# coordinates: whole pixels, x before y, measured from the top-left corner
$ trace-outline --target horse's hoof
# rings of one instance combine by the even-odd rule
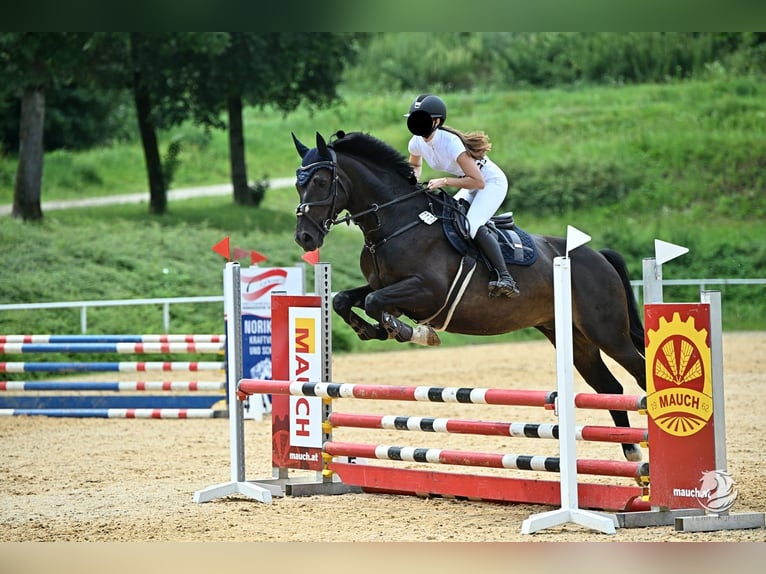
[[[418,325],[413,329],[413,333],[409,342],[426,346],[440,346],[441,342],[439,337],[435,330],[428,325]]]
[[[642,461],[642,452],[640,447],[636,444],[623,444],[623,450],[624,456],[627,461],[638,462]]]

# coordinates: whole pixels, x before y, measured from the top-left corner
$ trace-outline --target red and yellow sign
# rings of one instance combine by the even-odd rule
[[[272,297],[272,375],[274,380],[287,380],[295,382],[319,382],[321,378],[321,337],[320,314],[321,298],[317,296],[294,296],[281,295]],[[272,463],[274,467],[321,471],[324,466],[322,455],[323,432],[322,427],[322,399],[317,397],[273,395],[272,400]]]
[[[709,304],[658,304],[645,306],[647,396],[651,485],[650,483],[650,501],[653,506],[668,508],[698,508],[700,478],[703,472],[715,469],[715,450],[713,423],[712,378]]]

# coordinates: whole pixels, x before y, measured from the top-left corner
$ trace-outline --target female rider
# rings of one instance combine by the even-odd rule
[[[447,115],[446,104],[436,95],[424,94],[417,97],[406,114],[408,130],[413,134],[408,144],[409,160],[417,180],[421,176],[423,158],[432,169],[449,173],[454,176],[431,179],[428,183],[428,190],[449,186],[461,188],[455,195],[456,200],[464,199],[470,206],[467,213],[470,235],[498,274],[498,280],[489,282],[489,296],[503,295],[511,298],[519,294],[517,284],[508,271],[499,245],[485,224],[495,213],[506,197],[508,184],[505,174],[486,154],[492,148],[488,136],[482,132],[462,132],[444,125]]]

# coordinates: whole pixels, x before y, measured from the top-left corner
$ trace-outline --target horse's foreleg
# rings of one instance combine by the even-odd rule
[[[439,336],[430,326],[420,325],[413,327],[397,318],[401,314],[400,307],[405,306],[410,307],[417,306],[416,298],[424,296],[417,279],[411,278],[369,293],[365,299],[365,310],[368,315],[379,320],[389,337],[401,342],[408,342],[428,346],[436,346],[440,344]]]
[[[427,346],[439,346],[441,342],[439,336],[433,328],[427,325],[418,325],[413,327],[403,322],[388,312],[383,312],[382,317],[382,325],[389,335],[390,338],[394,338],[400,342],[407,342]]]
[[[333,306],[334,310],[354,331],[361,340],[387,340],[389,335],[385,328],[379,323],[374,325],[366,321],[359,315],[353,311],[353,307],[362,308],[366,297],[373,289],[368,285],[349,290],[341,291],[336,294],[333,299]]]

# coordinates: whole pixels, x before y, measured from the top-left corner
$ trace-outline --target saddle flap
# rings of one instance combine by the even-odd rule
[[[537,251],[532,237],[526,232],[516,226],[512,211],[492,217],[487,224],[497,237],[506,263],[525,266],[531,265],[537,260]],[[473,244],[468,233],[466,214],[468,205],[463,203],[459,203],[450,195],[442,192],[441,197],[443,201],[443,227],[445,235],[452,246],[461,254],[471,254],[475,257],[480,257],[480,252]]]

